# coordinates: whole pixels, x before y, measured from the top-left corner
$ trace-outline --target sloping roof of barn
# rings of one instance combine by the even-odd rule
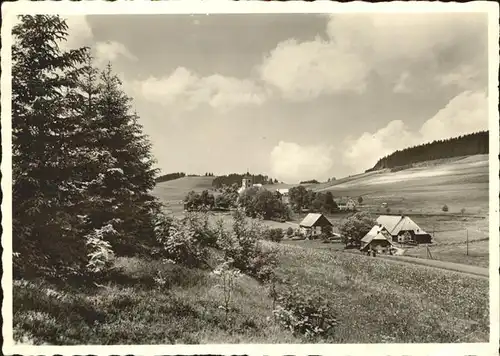
[[[374,240],[388,240],[392,245],[391,238],[391,237],[389,233],[383,226],[376,225],[372,227],[372,229],[360,240],[363,242],[368,244],[369,243]]]
[[[323,214],[317,213],[309,213],[302,221],[298,226],[305,227],[321,226],[328,225],[332,225],[332,224]]]
[[[427,233],[418,226],[412,219],[407,216],[393,216],[383,215],[376,219],[378,223],[385,227],[389,232],[392,236],[398,235],[402,231],[412,231],[418,235],[426,235]]]

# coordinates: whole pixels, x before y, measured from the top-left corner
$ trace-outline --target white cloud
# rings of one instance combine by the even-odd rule
[[[283,181],[292,182],[297,182],[301,180],[314,179],[324,179],[328,177],[333,164],[332,156],[333,148],[324,145],[308,146],[304,146],[294,143],[280,141],[278,145],[273,148],[270,155],[270,162],[272,175]]]
[[[454,70],[443,74],[437,77],[438,83],[443,86],[454,85],[465,89],[470,88],[473,84],[474,79],[481,75],[480,71],[477,67],[470,65],[465,64],[465,65],[460,66]]]
[[[410,75],[408,71],[404,71],[400,76],[395,84],[393,88],[393,92],[398,93],[410,93],[411,89],[409,85],[410,77]]]
[[[94,48],[96,60],[99,64],[110,62],[114,61],[121,56],[133,61],[137,61],[137,57],[132,54],[123,44],[115,41],[109,41],[105,42],[97,42]]]
[[[413,73],[414,69],[427,73],[431,70],[441,72],[454,69],[456,63],[443,63],[437,60],[438,55],[448,55],[460,61],[465,54],[472,65],[477,67],[476,58],[484,55],[480,45],[475,43],[485,32],[485,19],[473,14],[425,14],[421,13],[409,14],[341,14],[330,16],[326,29],[327,39],[316,38],[310,41],[301,42],[291,39],[280,43],[268,54],[257,68],[262,80],[279,90],[285,98],[296,100],[305,100],[325,94],[333,94],[346,91],[362,92],[370,72],[375,71],[386,80],[399,83],[394,89],[398,92],[407,92],[413,88],[401,79],[410,78],[412,82],[421,80],[421,73]],[[463,50],[468,47],[474,47],[474,50]],[[454,80],[445,76],[444,81]],[[457,50],[460,56],[452,52]]]
[[[201,77],[187,69],[183,67],[179,67],[168,76],[162,78],[150,77],[145,80],[135,82],[135,89],[147,100],[165,105],[177,104],[183,106],[187,109],[193,109],[204,103],[214,108],[222,110],[228,110],[236,106],[249,104],[260,105],[267,99],[267,92],[253,81],[246,79],[240,79],[232,77],[227,77],[217,74],[212,75],[205,77]]]
[[[433,117],[424,123],[420,130],[423,140],[430,141],[438,139],[442,139],[488,129],[488,101],[486,93],[483,91],[471,92],[473,91],[465,91],[455,97]]]
[[[335,44],[317,38],[313,41],[299,43],[293,39],[282,42],[266,57],[258,69],[262,80],[275,87],[287,98],[297,100],[305,100],[317,97],[322,94],[329,94],[348,90],[360,92],[364,90],[367,67],[357,56],[339,49]]]
[[[440,139],[445,139],[488,129],[488,100],[485,92],[478,92],[466,91],[451,99],[448,104],[423,124],[418,132],[410,131],[401,120],[392,121],[385,127],[374,133],[365,132],[358,139],[347,139],[345,143],[346,149],[343,156],[344,164],[359,172],[372,167],[379,159],[400,149]]]
[[[374,133],[365,132],[358,139],[346,139],[345,148],[343,160],[345,165],[353,168],[356,172],[360,172],[372,167],[376,163],[378,159],[395,151],[418,143],[416,136],[412,134],[401,120],[395,120],[390,122],[387,126]]]
[[[68,32],[67,41],[63,41],[61,44],[61,47],[66,50],[79,48],[83,46],[89,46],[91,41],[93,38],[93,33],[91,28],[87,20],[86,16],[81,16],[76,15],[72,16],[65,17],[68,27]]]

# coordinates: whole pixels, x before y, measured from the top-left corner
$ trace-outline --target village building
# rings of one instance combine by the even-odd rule
[[[392,237],[388,231],[384,227],[379,225],[375,225],[361,240],[361,246],[360,250],[365,252],[371,250],[375,250],[381,253],[386,253],[393,245],[392,241]]]
[[[289,204],[289,189],[276,189],[276,190],[279,194],[280,198],[281,196],[281,201],[285,204]]]
[[[322,214],[318,213],[309,213],[301,222],[299,225],[301,232],[307,236],[317,236],[321,234],[325,226],[333,226],[331,222]]]
[[[382,215],[377,218],[377,223],[384,227],[389,233],[392,237],[392,241],[403,242],[407,242],[412,241],[418,243],[430,243],[432,239],[431,235],[426,232],[419,227],[410,217],[402,215]]]
[[[340,210],[350,211],[354,211],[355,210],[357,205],[355,201],[351,198],[347,198],[346,200],[342,200],[342,199],[339,201],[338,206]]]

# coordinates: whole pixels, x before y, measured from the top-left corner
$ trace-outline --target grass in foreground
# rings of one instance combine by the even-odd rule
[[[14,285],[14,338],[22,342],[57,344],[180,344],[207,343],[301,343],[307,341],[278,326],[272,318],[272,303],[264,286],[249,277],[239,278],[231,306],[230,319],[226,322],[224,311],[220,309],[222,298],[216,277],[205,271],[151,261],[127,258],[117,261],[125,272],[102,287],[89,287],[85,289],[51,284],[45,281],[16,281]],[[486,342],[489,334],[488,281],[464,276],[454,272],[433,270],[420,266],[396,266],[382,260],[364,256],[281,244],[280,249],[281,264],[277,271],[279,275],[297,282],[305,291],[316,288],[335,302],[338,324],[332,337],[315,342],[342,343],[425,342]]]
[[[408,342],[487,342],[489,333],[489,290],[487,281],[449,271],[435,270],[420,266],[397,266],[382,260],[360,255],[337,253],[325,250],[303,248],[296,246],[284,245],[281,250],[282,262],[279,271],[281,275],[294,279],[305,288],[320,288],[334,299],[338,307],[339,324],[332,342],[339,343]]]

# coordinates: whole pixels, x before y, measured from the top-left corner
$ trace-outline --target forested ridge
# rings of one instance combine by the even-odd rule
[[[393,153],[380,159],[373,168],[367,170],[367,172],[381,169],[398,167],[410,165],[415,163],[446,158],[456,157],[480,154],[488,154],[489,150],[489,134],[487,130],[461,136],[443,140],[438,140],[428,143],[396,151]]]

